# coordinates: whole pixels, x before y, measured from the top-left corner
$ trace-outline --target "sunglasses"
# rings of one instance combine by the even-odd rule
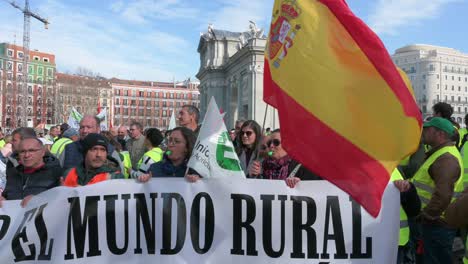
[[[253,131],[241,131],[240,134],[242,137],[244,134],[248,137],[250,137],[253,133]]]
[[[273,142],[273,144],[276,148],[277,147],[281,144],[281,141],[277,139],[274,139],[267,141],[266,145],[269,147]]]

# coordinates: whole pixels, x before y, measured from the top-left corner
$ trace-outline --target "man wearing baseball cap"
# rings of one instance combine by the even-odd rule
[[[123,179],[124,177],[120,171],[120,167],[118,161],[108,155],[108,142],[106,138],[99,134],[90,133],[82,140],[83,146],[83,150],[84,160],[82,165],[71,168],[65,175],[63,183],[64,186],[75,187],[87,185],[111,179]]]
[[[432,148],[426,153],[426,157],[424,162],[411,180],[416,189],[421,202],[421,211],[415,219],[418,227],[411,232],[418,230],[421,232],[420,236],[423,246],[423,255],[424,263],[451,263],[452,255],[452,246],[456,230],[448,226],[445,216],[445,212],[447,208],[463,190],[463,165],[461,156],[459,152],[451,138],[455,132],[455,128],[450,121],[441,117],[434,117],[423,125],[422,139],[423,143],[428,145]],[[407,181],[407,186],[399,191],[405,191],[409,189],[409,185]]]

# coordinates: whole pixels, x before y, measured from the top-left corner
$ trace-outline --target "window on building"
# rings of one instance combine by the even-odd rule
[[[454,76],[452,76],[452,80],[454,80]]]
[[[445,80],[447,80],[447,75],[445,75]]]
[[[129,96],[129,91],[128,90],[124,90],[124,96]]]
[[[438,75],[437,73],[436,78],[439,79],[439,74]]]
[[[51,68],[47,68],[47,76],[50,76],[48,77],[53,76],[53,69]]]
[[[461,77],[458,77],[458,80],[461,81]]]
[[[452,85],[452,91],[454,91],[454,85]]]
[[[45,58],[44,56],[43,61],[47,63],[49,62],[49,59],[46,57]]]
[[[453,103],[454,100],[454,96],[451,96],[451,100]]]
[[[123,99],[123,103],[121,103],[125,106],[129,105],[128,104],[128,100],[127,99]]]
[[[426,89],[426,85],[424,84],[423,83],[422,89],[425,90]]]
[[[132,103],[129,105],[134,106],[136,105],[136,100],[132,99],[131,102]]]
[[[458,112],[461,113],[461,107],[458,107]]]
[[[439,84],[437,84],[437,89],[439,89]]]
[[[466,106],[464,109],[465,114],[466,113],[468,112],[467,110],[468,110]]]
[[[461,86],[458,86],[458,91],[461,91]]]
[[[9,57],[13,57],[14,55],[14,51],[12,49],[8,49],[7,52],[7,56]]]
[[[439,101],[440,99],[439,95],[437,93],[436,98],[436,100]]]
[[[429,71],[434,71],[435,69],[434,65],[432,64],[430,64],[429,67]]]
[[[143,91],[139,91],[139,95],[140,97],[144,97],[144,92]]]
[[[461,102],[461,96],[458,96],[458,102]]]
[[[167,102],[165,101],[163,101],[163,107],[167,107]]]

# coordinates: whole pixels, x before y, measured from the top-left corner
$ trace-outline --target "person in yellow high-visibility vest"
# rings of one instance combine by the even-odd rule
[[[0,127],[0,149],[3,148],[6,143],[4,137],[4,135]]]
[[[160,130],[156,128],[150,128],[146,130],[145,139],[145,146],[149,149],[138,162],[137,166],[138,170],[130,169],[130,176],[133,178],[139,178],[140,176],[148,174],[150,166],[154,163],[161,161],[163,157],[164,152],[159,146],[164,138]]]
[[[458,148],[461,149],[468,138],[465,138],[465,137],[468,133],[468,114],[466,114],[464,118],[465,127],[458,130],[459,134],[459,141]]]
[[[417,194],[416,188],[407,181],[405,181],[402,175],[398,169],[395,169],[392,174],[390,180],[394,182],[395,186],[401,191],[400,196],[400,200],[401,204],[400,209],[400,225],[399,244],[398,251],[397,264],[403,263],[407,263],[414,258],[413,249],[409,243],[410,237],[410,228],[408,218],[412,218],[418,215],[420,211],[421,207],[421,203]]]
[[[62,153],[67,145],[75,141],[79,140],[79,133],[76,129],[72,128],[68,128],[63,134],[62,137],[55,141],[51,147],[50,152],[55,156],[59,158],[60,158]],[[63,165],[63,160],[61,160],[59,164]]]
[[[455,129],[449,120],[439,117],[434,117],[428,122],[424,123],[422,137],[423,143],[431,146],[431,150],[427,154],[425,161],[411,180],[412,184],[416,187],[417,192],[422,204],[422,209],[420,213],[416,218],[421,232],[424,252],[423,253],[424,263],[451,263],[452,255],[452,245],[456,234],[456,230],[450,227],[445,220],[445,211],[451,202],[453,202],[463,189],[463,166],[461,156],[452,139],[453,134]]]

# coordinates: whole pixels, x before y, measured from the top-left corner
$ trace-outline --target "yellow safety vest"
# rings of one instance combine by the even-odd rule
[[[403,246],[407,244],[409,240],[409,236],[410,232],[409,228],[408,219],[407,215],[401,205],[400,206],[400,225],[399,242],[399,246]],[[390,181],[403,180],[403,178],[399,170],[395,169],[392,174],[390,180]]]
[[[129,174],[128,172],[132,167],[130,155],[128,151],[121,151],[119,154],[121,158],[123,166],[124,166],[124,170],[123,174],[125,179],[127,179],[129,178]]]
[[[448,153],[455,157],[458,161],[460,168],[461,168],[459,177],[455,184],[454,188],[454,192],[451,201],[452,202],[462,193],[463,189],[463,165],[461,156],[458,150],[455,146],[447,146],[438,150],[429,157],[423,164],[419,169],[411,180],[416,188],[417,192],[422,204],[421,209],[425,208],[429,202],[431,198],[435,188],[435,184],[428,172],[430,167],[438,158],[444,154]],[[441,217],[445,217],[443,213]]]
[[[64,137],[54,142],[50,150],[51,153],[57,157],[59,157],[65,148],[65,146],[73,142],[74,141],[68,138]]]
[[[461,149],[462,145],[461,147],[461,142],[463,138],[468,132],[467,128],[462,128],[458,130],[459,134],[459,140],[458,145]]]
[[[468,186],[468,143],[467,141],[462,147],[460,151],[461,153],[462,158],[464,167],[463,172],[463,178],[464,188],[467,188]]]
[[[145,160],[149,158],[150,159],[153,161],[152,163],[158,162],[162,160],[163,156],[163,151],[159,147],[155,147],[145,153],[141,159],[139,160],[137,166],[139,170],[141,166],[141,165],[144,161]]]
[[[6,143],[4,139],[1,139],[0,142],[0,148],[3,148]]]

